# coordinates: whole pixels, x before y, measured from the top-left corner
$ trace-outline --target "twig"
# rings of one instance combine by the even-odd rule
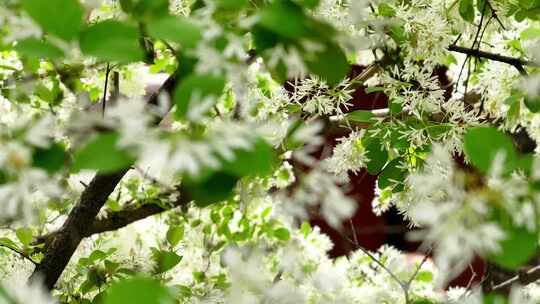
[[[98,234],[110,231],[114,231],[151,216],[159,214],[169,210],[184,206],[191,201],[186,195],[180,195],[175,201],[171,203],[171,208],[167,208],[154,204],[147,204],[140,206],[131,205],[123,208],[122,210],[108,213],[104,218],[96,219],[89,225],[89,227],[81,237],[89,237],[95,234]],[[35,237],[31,244],[36,245],[46,243],[56,235],[58,235],[60,231],[55,231],[47,234]]]
[[[486,3],[490,9],[492,13],[492,17],[496,19],[496,20],[499,24],[503,30],[506,30],[506,28],[498,16],[496,12],[496,11],[492,5],[489,0],[486,0]]]
[[[533,62],[528,61],[517,58],[500,55],[479,50],[472,49],[455,45],[450,45],[447,49],[450,51],[464,54],[475,57],[481,58],[485,58],[491,60],[508,64],[514,66],[520,73],[525,74],[524,66],[540,67],[539,65]]]
[[[31,262],[32,263],[37,266],[38,264],[38,263],[28,256],[28,255],[21,251],[17,249],[10,246],[4,244],[0,244],[0,247],[3,247],[8,249],[14,252],[19,255],[23,258]]]
[[[103,92],[102,101],[102,114],[104,118],[105,112],[107,98],[108,84],[108,82],[111,70],[110,65],[111,64],[107,63],[105,76],[105,80]]]
[[[412,283],[419,273],[424,264],[426,263],[429,258],[429,256],[431,252],[431,247],[425,254],[422,260],[411,277],[409,279],[406,284],[409,288],[410,287]]]
[[[497,285],[493,286],[492,290],[499,290],[508,288],[515,283],[518,283],[522,285],[527,285],[535,282],[536,281],[540,280],[540,265],[538,265],[524,272],[522,272],[515,276]]]
[[[352,220],[349,220],[353,234],[354,241],[353,242],[354,245],[370,258],[386,272],[390,275],[390,276],[402,289],[404,293],[406,304],[410,303],[409,302],[409,286],[401,280],[388,268],[381,262],[372,254],[361,246],[360,247],[356,233],[356,230],[353,224]]]

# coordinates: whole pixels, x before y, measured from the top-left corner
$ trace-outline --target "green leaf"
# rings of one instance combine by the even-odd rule
[[[496,293],[490,293],[486,295],[485,295],[483,300],[483,304],[507,304],[509,303],[508,298],[503,295]]]
[[[392,25],[388,27],[388,33],[387,33],[397,44],[401,44],[406,42],[407,40],[407,34],[403,26],[398,24],[399,25]]]
[[[434,276],[432,272],[430,271],[419,271],[415,278],[415,281],[424,282],[429,283],[433,281]]]
[[[112,132],[100,134],[91,140],[79,150],[75,152],[72,168],[76,171],[83,169],[99,170],[104,173],[113,172],[120,169],[126,168],[133,164],[134,160],[126,151],[118,147],[119,134]]]
[[[19,248],[15,242],[8,238],[3,237],[1,238],[0,239],[0,245],[13,249],[19,249]]]
[[[497,153],[502,152],[505,156],[505,172],[508,173],[515,169],[517,160],[517,155],[512,140],[507,136],[496,129],[491,127],[476,127],[468,130],[464,137],[464,149],[465,153],[475,167],[484,173],[487,173],[491,167]]]
[[[394,17],[396,14],[396,12],[394,8],[389,5],[385,3],[381,3],[378,7],[378,13],[380,16],[387,17]]]
[[[89,256],[88,255],[87,262],[88,264],[92,264],[96,262],[96,261],[100,261],[107,258],[110,255],[101,250],[93,250]]]
[[[21,0],[22,7],[35,22],[40,25],[43,30],[48,33],[56,36],[65,40],[72,40],[78,35],[80,31],[84,13],[84,9],[78,0]]]
[[[462,18],[466,21],[472,23],[474,22],[475,14],[474,6],[473,4],[473,0],[460,0],[459,5],[459,12]]]
[[[273,231],[273,236],[282,241],[288,241],[291,237],[289,230],[285,228],[278,228]]]
[[[540,28],[538,27],[529,27],[521,32],[520,35],[521,40],[532,40],[540,38]]]
[[[519,119],[521,107],[521,101],[524,97],[520,94],[512,94],[512,95],[505,99],[504,103],[508,105],[509,107],[508,111],[507,112],[507,120],[510,122],[515,122]]]
[[[378,92],[382,92],[386,89],[384,87],[380,87],[377,86],[373,87],[369,87],[365,88],[365,93],[368,94]]]
[[[517,168],[519,168],[526,176],[530,176],[532,173],[533,167],[535,160],[535,155],[531,153],[529,154],[523,154],[519,155],[517,162]]]
[[[120,281],[114,284],[107,290],[103,303],[106,304],[123,304],[127,303],[132,304],[173,304],[175,301],[169,291],[156,280],[145,278],[132,278]]]
[[[372,118],[376,116],[370,111],[362,110],[358,110],[346,114],[346,117],[348,120],[363,123],[370,123]]]
[[[81,50],[84,54],[98,58],[102,60],[123,63],[138,61],[144,59],[144,53],[139,44],[139,30],[135,27],[118,21],[110,20],[106,20],[93,25],[83,31],[79,41]]]
[[[45,170],[50,173],[58,172],[64,165],[67,157],[67,153],[62,145],[56,143],[47,148],[35,148],[32,159],[32,166],[35,167],[41,168]]]
[[[17,44],[13,49],[22,55],[35,58],[47,58],[52,60],[60,58],[64,56],[64,52],[59,48],[52,44],[46,41],[31,37],[20,41]]]
[[[401,158],[394,159],[385,166],[383,170],[380,174],[378,178],[378,185],[380,190],[384,189],[388,187],[392,187],[392,192],[398,192],[402,191],[404,187],[403,185],[403,181],[405,178],[405,170],[399,167],[401,164]]]
[[[305,238],[312,232],[312,228],[309,222],[304,222],[301,224],[300,231],[301,233],[304,237]]]
[[[320,0],[296,0],[296,2],[305,7],[311,9],[318,7],[320,3]]]
[[[156,263],[155,273],[157,274],[165,272],[170,270],[176,266],[177,264],[181,262],[182,258],[183,257],[178,255],[174,252],[170,251],[160,251],[156,250],[152,253],[154,260],[155,260],[157,264]]]
[[[50,88],[43,83],[40,83],[34,86],[34,94],[52,106],[56,106],[56,105],[60,104],[64,96],[63,91],[60,89],[59,82],[55,80],[52,81],[53,85]]]
[[[349,70],[349,64],[345,55],[339,46],[332,44],[326,44],[325,49],[320,52],[305,55],[306,63],[310,71],[324,79],[331,86],[338,84],[345,78]]]
[[[169,0],[138,0],[136,4],[132,7],[131,12],[137,19],[147,22],[156,19],[166,16],[169,12]],[[129,4],[125,6],[129,9]]]
[[[223,9],[234,10],[238,10],[243,8],[248,4],[248,0],[218,0],[216,1],[219,8]]]
[[[180,43],[185,48],[190,48],[195,47],[202,38],[201,29],[186,18],[168,16],[147,24],[147,33],[155,38]]]
[[[274,166],[277,162],[277,158],[274,150],[267,142],[260,138],[258,138],[252,143],[252,148],[248,150],[240,149],[235,150],[234,159],[226,162],[222,165],[223,171],[235,176],[241,177],[246,176],[263,176],[271,174],[273,172]]]
[[[301,7],[289,0],[276,0],[271,4],[262,9],[259,14],[259,24],[267,29],[284,37],[291,38],[297,38],[308,35],[310,33],[308,25],[309,20],[304,13]]]
[[[183,239],[184,235],[184,227],[182,226],[170,226],[166,234],[166,238],[170,245],[175,246]]]
[[[33,234],[32,230],[29,228],[24,227],[16,230],[16,235],[20,242],[25,246],[27,246],[32,242]]]
[[[525,96],[524,101],[524,102],[527,107],[531,112],[536,113],[540,112],[540,97],[535,97]]]
[[[133,0],[119,0],[121,8],[124,12],[128,13],[128,14],[132,12],[135,6],[135,2],[134,4]]]
[[[374,175],[379,174],[381,170],[387,162],[389,156],[387,151],[383,147],[379,139],[372,139],[367,142],[365,148],[367,152],[366,155],[370,161],[367,164],[367,170],[369,174]]]
[[[194,102],[202,102],[205,97],[219,97],[223,92],[225,85],[225,80],[222,76],[206,75],[190,75],[185,78],[176,89],[174,95],[176,106],[176,117],[180,119],[186,118],[191,106],[195,106]]]
[[[194,200],[197,206],[201,207],[205,207],[218,202],[226,200],[232,197],[234,193],[234,188],[239,178],[230,174],[223,172],[214,172],[207,176],[196,178],[187,178],[183,183],[184,187],[183,188],[182,194],[187,196],[190,200]]]
[[[481,14],[482,12],[485,16],[486,15],[489,13],[490,13],[490,7],[486,1],[487,0],[477,0],[476,3],[476,7]]]
[[[524,227],[518,226],[514,223],[511,215],[504,211],[498,209],[494,211],[493,216],[492,216],[496,222],[503,230],[506,236],[506,238],[500,242],[500,251],[489,255],[488,258],[492,261],[505,268],[511,270],[516,269],[525,264],[536,254],[538,247],[538,235],[537,231],[531,231]]]

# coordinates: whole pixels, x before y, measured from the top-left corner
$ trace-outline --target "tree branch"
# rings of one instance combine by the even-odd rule
[[[29,261],[35,265],[37,265],[39,264],[35,261],[29,256],[23,252],[15,248],[8,246],[4,244],[0,244],[0,247],[3,247],[8,249],[12,251],[20,256],[25,259]]]
[[[44,258],[31,275],[30,280],[43,280],[46,287],[51,291],[83,238],[87,236],[94,223],[96,217],[100,210],[106,202],[109,196],[129,169],[126,168],[110,174],[105,174],[98,172],[89,185],[84,190],[79,200],[69,214],[62,227],[46,241],[44,252]],[[148,104],[153,105],[157,105],[159,94],[166,92],[171,94],[178,80],[179,68],[174,74],[169,77],[156,93],[149,98]]]
[[[88,186],[83,192],[79,201],[71,211],[63,225],[58,232],[45,246],[45,254],[43,260],[35,269],[29,280],[34,280],[38,278],[43,278],[46,287],[51,290],[61,274],[99,211],[124,175],[127,173],[128,169],[124,169],[115,173],[109,174],[97,174]]]
[[[176,201],[171,204],[171,208],[165,208],[155,204],[148,204],[140,206],[130,206],[118,211],[108,213],[106,217],[98,219],[96,218],[91,224],[89,229],[85,231],[83,238],[89,237],[95,234],[98,234],[110,231],[114,231],[151,216],[155,215],[180,207],[187,205],[191,200],[185,196],[180,196]],[[55,231],[38,237],[34,239],[33,244],[36,245],[48,242],[61,231]]]
[[[512,57],[504,56],[496,54],[478,50],[454,45],[450,45],[447,49],[450,51],[465,54],[473,57],[482,58],[504,63],[514,66],[520,73],[525,74],[524,66],[540,67],[539,65],[533,62]]]
[[[523,286],[533,283],[540,280],[540,264],[528,270],[521,272],[517,275],[499,284],[492,287],[491,291],[509,291],[512,285],[517,283]]]

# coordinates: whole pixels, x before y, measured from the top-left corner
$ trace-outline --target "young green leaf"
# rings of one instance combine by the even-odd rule
[[[278,239],[282,241],[288,241],[291,237],[289,230],[285,228],[278,228],[273,231],[273,235]]]
[[[170,226],[168,230],[166,236],[166,238],[170,245],[175,246],[183,239],[184,235],[184,230],[183,226]]]
[[[176,266],[182,260],[182,256],[180,256],[174,252],[170,251],[162,251],[154,250],[152,254],[153,258],[156,262],[155,273],[157,274],[165,272],[170,270]]]
[[[24,227],[16,230],[16,235],[19,240],[24,246],[28,246],[32,241],[33,233],[31,229],[29,228]]]

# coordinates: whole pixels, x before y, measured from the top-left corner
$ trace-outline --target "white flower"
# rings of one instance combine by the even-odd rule
[[[0,215],[0,222],[7,220],[21,219],[27,223],[34,219],[38,205],[46,203],[48,198],[59,196],[61,192],[56,180],[51,178],[45,171],[37,169],[27,169],[19,173],[16,181],[12,181],[4,184],[0,184],[0,203],[3,211]]]
[[[361,145],[361,140],[364,135],[365,131],[359,131],[351,132],[348,136],[338,139],[339,143],[334,148],[332,156],[324,160],[323,166],[330,172],[335,174],[344,180],[347,180],[347,174],[350,172],[356,174],[363,168],[364,168],[369,160],[364,149]]]
[[[472,259],[475,254],[483,254],[499,250],[499,243],[506,235],[496,223],[490,222],[486,219],[487,208],[486,207],[487,199],[475,192],[468,192],[462,172],[455,168],[452,157],[446,148],[440,145],[434,145],[432,153],[426,161],[425,167],[419,172],[411,174],[408,179],[409,190],[404,197],[408,201],[402,207],[413,223],[423,228],[423,230],[410,234],[414,238],[419,238],[434,244],[435,261],[441,272],[446,274],[448,279],[460,273]]]

